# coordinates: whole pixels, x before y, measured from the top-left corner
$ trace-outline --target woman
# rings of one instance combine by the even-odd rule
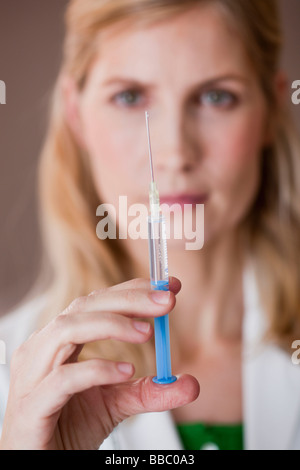
[[[48,134],[40,166],[41,213],[46,250],[53,268],[52,284],[38,303],[4,320],[1,333],[12,350],[35,331],[15,352],[11,363],[10,387],[1,439],[1,448],[68,449],[127,448],[295,448],[300,445],[299,373],[290,358],[290,342],[299,336],[299,236],[300,218],[299,145],[285,110],[285,78],[278,68],[281,40],[276,1],[212,0],[128,0],[124,1],[74,0],[69,3],[63,65],[56,86]],[[128,205],[146,202],[149,179],[144,112],[150,111],[155,173],[163,201],[167,203],[188,201],[205,204],[205,244],[202,250],[186,251],[184,239],[168,241],[170,274],[170,292],[150,293],[148,275],[148,249],[145,240],[100,240],[95,236],[97,206],[102,202],[118,206],[119,195],[127,195]],[[153,327],[149,318],[171,312],[172,367],[179,380],[167,386],[154,385]],[[16,323],[24,338],[13,338]]]

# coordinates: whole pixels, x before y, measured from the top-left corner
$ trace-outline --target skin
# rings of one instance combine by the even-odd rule
[[[148,27],[139,28],[126,24],[110,27],[99,35],[99,53],[91,66],[84,90],[79,93],[70,77],[65,77],[64,88],[66,118],[79,144],[88,151],[95,184],[101,200],[118,206],[118,195],[128,195],[128,205],[139,202],[146,204],[149,171],[145,129],[144,110],[148,109],[151,116],[151,129],[156,179],[162,195],[183,192],[205,192],[209,195],[205,207],[205,250],[188,252],[184,250],[184,240],[168,242],[170,271],[180,278],[183,288],[177,299],[181,284],[177,278],[170,278],[170,294],[162,293],[168,303],[158,304],[151,300],[148,277],[148,244],[127,239],[124,245],[130,254],[137,279],[78,299],[43,329],[34,333],[16,352],[12,364],[11,387],[0,448],[66,449],[97,449],[118,422],[136,413],[174,409],[174,418],[179,421],[200,419],[209,422],[233,422],[242,419],[241,398],[240,353],[243,306],[241,280],[242,258],[237,241],[237,229],[255,197],[260,180],[259,167],[261,150],[270,137],[267,132],[267,107],[257,79],[241,43],[217,11],[209,7],[198,8]],[[172,311],[172,315],[174,353],[173,372],[188,372],[171,385],[158,387],[148,376],[133,382],[134,367],[129,363],[118,369],[118,364],[100,359],[77,363],[78,354],[85,343],[112,338],[133,343],[147,342],[154,333],[149,323],[147,331],[138,331],[133,321],[161,315]],[[200,401],[198,379],[205,385]]]

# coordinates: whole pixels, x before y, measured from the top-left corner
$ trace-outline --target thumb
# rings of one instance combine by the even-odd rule
[[[187,404],[195,400],[198,396],[200,392],[200,387],[198,382],[192,375],[181,375],[174,383],[163,385],[156,384],[152,381],[152,377],[145,377],[140,379],[111,386],[103,386],[103,392],[105,395],[105,402],[116,425],[125,419],[136,414],[148,412],[158,412],[173,409]]]

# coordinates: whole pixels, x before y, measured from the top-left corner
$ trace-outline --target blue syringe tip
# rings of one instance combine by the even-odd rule
[[[158,378],[156,375],[152,380],[153,382],[159,384],[169,384],[175,382],[177,379],[177,377],[172,375],[171,377],[163,378]]]

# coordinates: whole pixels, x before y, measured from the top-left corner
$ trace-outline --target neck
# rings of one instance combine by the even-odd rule
[[[243,261],[237,232],[229,232],[222,235],[221,239],[211,244],[199,252],[174,253],[174,258],[170,254],[170,272],[179,278],[182,283],[182,290],[177,297],[174,319],[174,329],[180,332],[183,345],[190,344],[192,351],[198,344],[210,351],[212,344],[218,342],[240,340],[241,334],[243,305],[242,276]]]
[[[240,239],[237,231],[230,231],[224,234],[217,240],[205,245],[203,249],[198,251],[188,251],[169,248],[168,252],[169,262],[169,274],[180,279],[183,287],[177,297],[176,305],[170,316],[171,332],[177,351],[180,344],[185,352],[189,344],[191,352],[200,345],[210,351],[212,342],[233,341],[240,340],[241,332],[243,306],[242,283],[242,271],[243,263]],[[134,277],[144,277],[149,278],[149,269],[148,252],[144,250],[132,250],[132,263]]]

